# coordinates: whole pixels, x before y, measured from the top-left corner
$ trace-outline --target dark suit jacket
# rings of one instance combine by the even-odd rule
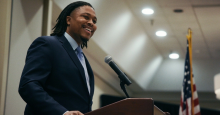
[[[88,61],[85,56],[88,73],[90,77],[90,84],[91,90],[89,95],[88,89],[86,83],[85,75],[83,67],[80,62],[71,46],[67,40],[64,36],[44,36],[38,38],[33,42],[28,50],[25,64],[21,78],[19,88],[19,93],[23,99],[27,104],[25,110],[25,115],[61,115],[67,111],[76,110],[80,111],[84,113],[91,111],[92,99],[94,91],[94,76],[92,70]]]

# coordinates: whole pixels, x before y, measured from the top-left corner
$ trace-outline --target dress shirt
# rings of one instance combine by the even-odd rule
[[[65,36],[72,47],[76,54],[77,56],[77,52],[78,53],[76,49],[78,48],[76,47],[80,47],[81,51],[82,51],[81,47],[79,46],[78,45],[74,39],[67,33],[65,31],[64,36]],[[89,76],[86,65],[85,60],[83,55],[83,61],[84,59],[83,63],[80,59],[80,61],[84,69],[86,80],[87,85],[89,93],[90,93],[90,87],[89,80]]]
[[[78,53],[76,49],[78,49],[76,48],[81,46],[78,46],[78,45],[74,39],[67,33],[65,31],[64,35],[69,43],[70,43],[71,46],[75,52],[77,56],[78,57],[77,53],[78,55]],[[84,69],[86,80],[87,85],[89,94],[90,92],[89,77],[86,65],[85,60],[83,55],[83,61],[84,59],[83,63],[79,58],[79,60],[81,63]],[[63,115],[68,112],[70,111],[66,111]],[[81,47],[80,49],[82,50]]]

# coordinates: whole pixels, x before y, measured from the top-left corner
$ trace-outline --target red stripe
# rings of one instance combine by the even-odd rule
[[[196,91],[196,86],[197,85],[193,84],[193,91]]]
[[[194,109],[195,110],[195,109],[196,108],[193,108],[197,106],[199,105],[199,102],[198,97],[192,101],[194,102],[194,106],[194,107],[191,105],[191,109],[190,107],[191,111]],[[183,109],[183,102],[184,104],[183,99],[181,94],[181,98],[180,107],[182,111],[181,110],[182,114],[184,110]],[[186,108],[185,112],[186,110],[186,115],[189,115],[188,111],[189,113],[189,106],[187,100],[186,102]],[[197,93],[196,89],[196,85],[194,83],[193,86],[194,90],[193,88],[194,93]],[[192,115],[201,115],[200,109],[199,112],[195,114]],[[183,92],[182,91],[182,93],[183,93]],[[193,96],[194,98],[194,95]],[[191,114],[191,113],[190,112],[190,114]],[[195,112],[195,111],[194,111],[194,112]]]
[[[188,104],[186,100],[186,115],[190,115],[188,113]]]
[[[182,96],[181,96],[180,109],[181,111],[180,112],[183,113],[183,103]],[[179,113],[179,114],[180,114],[181,113]]]
[[[195,106],[199,105],[199,101],[197,97],[194,101],[194,106]]]
[[[181,100],[180,105],[182,109],[183,106],[183,102],[182,97],[181,95]]]

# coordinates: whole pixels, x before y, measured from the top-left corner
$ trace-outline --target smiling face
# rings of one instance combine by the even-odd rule
[[[78,45],[82,44],[82,41],[88,41],[92,36],[96,30],[97,28],[96,24],[97,20],[94,9],[92,7],[88,6],[82,6],[72,11],[71,15],[66,17],[67,25],[68,25],[66,31],[78,44]]]

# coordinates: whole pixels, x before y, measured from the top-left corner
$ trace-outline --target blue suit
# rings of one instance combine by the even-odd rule
[[[84,70],[77,56],[72,48],[70,44],[64,36],[44,36],[38,38],[33,42],[28,50],[27,54],[26,61],[22,74],[19,87],[19,93],[23,99],[27,104],[25,110],[25,115],[62,115],[65,111],[77,110],[83,113],[91,111],[92,102],[92,98],[94,93],[94,76],[92,70],[88,61],[84,55],[85,59],[90,81],[90,85],[91,89],[89,94],[86,82]]]

